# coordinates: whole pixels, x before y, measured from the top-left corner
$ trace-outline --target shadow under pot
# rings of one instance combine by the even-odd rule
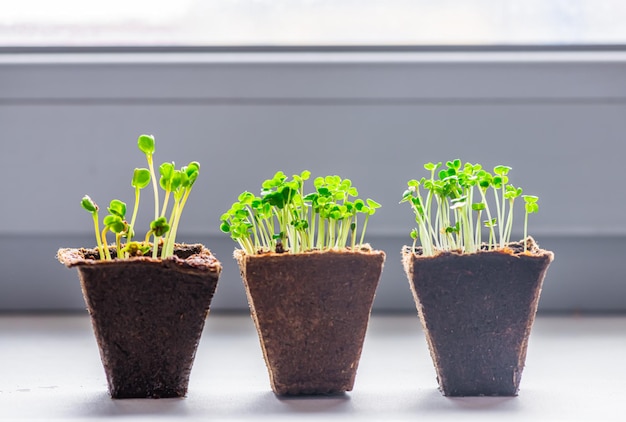
[[[435,368],[440,390],[446,396],[513,396],[517,395],[525,361],[529,337],[536,313],[544,276],[554,257],[552,252],[540,249],[532,238],[527,238],[528,253],[524,253],[523,242],[510,243],[504,250],[484,250],[471,254],[445,252],[432,256],[421,256],[421,247],[413,251],[409,246],[402,250],[403,265],[413,294]]]
[[[178,244],[175,248],[174,256],[163,259],[144,257],[105,261],[100,260],[97,249],[60,249],[57,256],[60,262],[67,266],[77,268],[83,294],[91,319],[107,380],[109,392],[112,398],[152,398],[181,397],[186,395],[190,374],[198,344],[221,271],[221,265],[208,249],[199,244],[191,245]],[[114,246],[110,252],[115,259],[116,253]]]
[[[269,253],[258,255],[249,255],[240,249],[235,252],[247,294],[252,317],[258,333],[264,358],[268,369],[272,390],[279,395],[330,394],[352,391],[374,297],[381,273],[385,257],[384,252],[363,249],[355,251],[346,250],[314,251],[295,254],[281,253]]]

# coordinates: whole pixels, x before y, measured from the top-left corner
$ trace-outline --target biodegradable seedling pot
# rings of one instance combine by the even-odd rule
[[[483,250],[470,254],[462,254],[455,252],[443,252],[431,257],[420,256],[420,247],[414,253],[408,246],[403,249],[403,263],[416,304],[436,371],[440,390],[447,396],[512,396],[517,395],[526,356],[528,341],[537,308],[544,276],[554,256],[552,252],[541,250],[530,236],[526,241],[529,253],[523,253],[523,242],[511,243],[503,250]]]
[[[241,250],[235,252],[247,294],[251,312],[259,337],[273,391],[279,395],[322,394],[339,393],[352,390],[375,293],[381,273],[385,256],[384,252],[364,248],[356,251],[342,250],[311,251],[297,254],[280,253],[266,253],[258,255],[250,255]]]
[[[155,259],[147,257],[135,257],[127,259],[99,260],[98,249],[61,249],[58,253],[59,261],[69,267],[77,267],[83,294],[92,322],[107,380],[110,395],[114,398],[142,398],[181,397],[186,395],[190,373],[198,344],[221,271],[221,265],[208,249],[199,244],[188,245],[176,244],[175,255],[164,259]],[[111,255],[115,258],[115,248],[111,248]]]

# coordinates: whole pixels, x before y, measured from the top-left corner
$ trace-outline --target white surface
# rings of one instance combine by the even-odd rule
[[[0,316],[0,420],[110,419],[121,420],[268,420],[312,420],[339,421],[343,420],[480,421],[616,421],[625,419],[626,412],[621,404],[625,394],[626,366],[623,359],[626,348],[626,316],[596,317],[538,317],[533,331],[519,397],[510,398],[445,398],[438,392],[433,368],[416,315],[396,316],[373,316],[366,339],[354,390],[340,397],[279,398],[271,392],[256,333],[250,317],[212,314],[209,318],[196,356],[187,399],[112,400],[107,396],[106,383],[88,316]]]

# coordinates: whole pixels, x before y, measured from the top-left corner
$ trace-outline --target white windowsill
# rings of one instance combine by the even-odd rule
[[[279,399],[271,392],[255,330],[249,315],[209,315],[192,373],[188,396],[184,399],[111,400],[106,393],[106,384],[88,317],[84,315],[72,316],[1,316],[0,321],[0,417],[15,420],[76,420],[98,418],[121,420],[228,420],[313,420],[340,421],[344,420],[497,421],[542,421],[573,420],[618,421],[623,413],[621,402],[625,393],[626,367],[623,363],[623,351],[626,347],[626,316],[590,317],[539,316],[533,330],[519,396],[512,398],[444,398],[437,390],[434,371],[416,315],[391,316],[375,315],[372,319],[364,347],[354,390],[342,396]]]

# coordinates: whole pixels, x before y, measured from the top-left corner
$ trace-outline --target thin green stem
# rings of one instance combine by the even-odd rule
[[[254,246],[252,244],[249,238],[244,238],[239,240],[239,242],[243,249],[245,249],[248,254],[254,254],[255,252]]]
[[[115,237],[116,239],[116,250],[117,258],[120,258],[121,260],[121,250],[122,252],[121,246],[121,242],[122,234],[117,232]]]
[[[334,244],[335,232],[335,227],[336,225],[334,221],[330,220],[329,219],[328,226],[328,241],[327,245],[331,248]]]
[[[475,229],[473,220],[472,215],[472,207],[474,195],[474,187],[472,186],[468,189],[467,198],[467,206],[466,213],[468,228],[467,230],[471,239],[471,251],[474,252],[476,251],[478,247],[475,241]]]
[[[422,243],[428,243],[427,249],[432,251],[433,245],[433,238],[434,240],[434,246],[439,247],[438,237],[431,223],[431,207],[433,195],[432,191],[429,191],[427,196],[425,208],[423,211],[424,219],[422,223],[425,229],[424,231],[423,229],[424,235],[422,238]],[[436,226],[439,219],[439,214],[437,214],[435,225]],[[439,200],[437,197],[437,202],[439,205]],[[420,237],[422,231],[420,229]],[[421,200],[421,194],[420,196],[420,202]]]
[[[423,252],[425,256],[430,256],[434,255],[434,251],[433,247],[428,230],[428,227],[422,222],[419,226],[418,231],[419,229],[419,236],[422,240],[422,246]],[[426,239],[426,241],[423,240]]]
[[[165,194],[164,201],[161,211],[160,217],[164,217],[166,213],[168,205],[170,195],[171,191],[170,190],[166,190]]]
[[[260,236],[263,248],[270,248],[271,246],[272,238],[271,234],[274,230],[269,227],[269,223],[265,219],[261,219],[258,217],[260,219],[258,225],[260,228],[260,232],[261,236]],[[255,213],[255,220],[257,219],[257,215]]]
[[[310,239],[310,243],[309,248],[312,249],[315,247],[316,225],[316,215],[317,213],[314,208],[314,203],[311,212],[309,226]]]
[[[476,225],[475,238],[475,242],[476,250],[479,250],[481,246],[482,240],[482,234],[481,215],[481,211],[478,211],[477,214]]]
[[[131,242],[134,235],[134,227],[138,210],[139,203],[140,199],[140,190],[139,188],[135,188],[135,202],[131,219],[131,222],[128,228],[127,244]],[[125,253],[125,258],[128,258],[128,253]]]
[[[427,242],[430,246],[429,249],[435,248],[440,249],[443,247],[439,234],[440,233],[439,228],[440,221],[439,217],[439,213],[436,214],[436,220],[434,226],[431,222],[433,221],[430,218],[430,202],[429,204],[428,215],[427,228],[426,232]],[[437,206],[439,207],[440,203],[439,197],[436,197]],[[422,242],[424,241],[422,238]]]
[[[349,218],[344,218],[341,223],[341,241],[339,242],[339,246],[342,247],[346,247],[350,233],[350,228],[352,221],[352,217],[347,217]]]
[[[494,194],[496,205],[496,211],[497,219],[496,223],[498,227],[498,231],[499,239],[500,243],[502,243],[503,236],[502,234],[503,224],[503,220],[501,216],[501,208],[499,199],[498,190],[494,188]]]
[[[154,234],[153,239],[152,258],[157,259],[158,257],[158,248],[160,241],[161,237]]]
[[[146,154],[148,164],[152,182],[154,194],[154,219],[156,220],[159,216],[159,198],[157,182],[154,169],[152,154]]]
[[[505,185],[503,182],[501,192],[501,199],[502,209],[500,219],[500,223],[504,226],[502,229],[501,248],[505,248],[504,247],[506,243],[506,231],[507,227],[505,218],[506,212],[506,204],[507,202],[505,198]]]
[[[473,239],[473,232],[471,229],[471,224],[472,220],[470,215],[469,217],[467,210],[471,210],[471,206],[467,203],[463,208],[461,213],[462,217],[462,231],[464,238],[464,249],[469,252],[474,252],[475,250]]]
[[[253,226],[252,230],[254,238],[254,247],[256,248],[260,248],[261,244],[260,237],[259,239],[259,234],[261,230],[258,226],[258,219],[253,210],[251,210],[248,206],[248,212],[251,217],[252,217],[250,220]]]
[[[174,199],[174,203],[172,211],[169,222],[170,228],[165,237],[164,242],[161,253],[161,258],[163,259],[171,255],[174,241],[176,234],[178,221],[180,217],[180,213],[181,199],[177,199],[175,195]]]
[[[524,253],[528,252],[527,251],[527,235],[528,221],[528,217],[529,213],[527,212],[525,213],[524,226],[524,235],[523,239],[524,247]]]
[[[361,247],[364,243],[364,238],[370,214],[368,213],[366,216],[364,221],[360,239],[359,244]]]
[[[321,250],[324,246],[325,236],[326,236],[325,229],[325,221],[322,217],[321,213],[318,214],[319,222],[318,227],[317,248]]]
[[[513,199],[509,199],[509,210],[505,228],[505,237],[504,241],[506,245],[507,244],[510,243],[511,233],[512,235],[513,217],[513,209],[514,201]]]
[[[109,227],[105,227],[102,231],[101,234],[102,242],[104,245],[105,260],[110,260],[112,259],[110,253],[108,245],[106,238],[106,234],[109,229],[107,228]]]
[[[93,216],[95,233],[100,260],[105,260],[105,255],[103,244],[100,235],[99,223],[98,218],[99,220],[98,214],[99,213],[95,212],[91,215]]]
[[[485,210],[487,214],[488,221],[492,222],[492,219],[490,211],[487,202],[485,194],[485,191],[482,189],[478,189],[480,190],[483,201],[484,204],[485,202]],[[489,249],[491,249],[491,242],[495,234],[493,227],[493,225],[491,225],[487,228],[489,228]]]

